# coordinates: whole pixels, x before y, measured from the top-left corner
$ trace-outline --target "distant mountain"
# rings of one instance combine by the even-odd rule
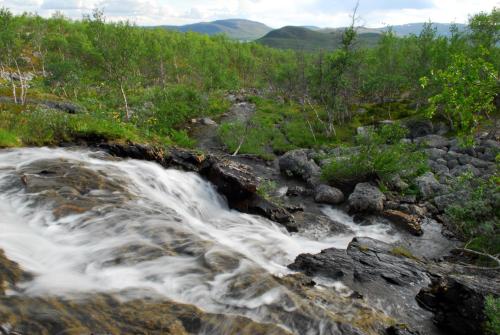
[[[220,34],[224,34],[233,39],[243,41],[256,41],[261,44],[276,48],[310,51],[322,50],[333,50],[339,47],[341,40],[341,35],[345,28],[321,28],[314,26],[288,26],[274,30],[266,25],[258,22],[241,19],[230,19],[226,20],[219,20],[211,22],[204,22],[180,26],[160,26],[166,29],[174,30],[182,32],[194,32],[211,35]],[[370,28],[360,27],[358,30],[359,37],[357,42],[359,46],[366,47],[374,46],[378,41],[382,33],[388,29],[387,27],[377,28]],[[409,24],[391,26],[397,36],[407,36],[411,34],[419,35],[424,26],[424,23],[411,23]],[[443,36],[449,36],[451,24],[447,23],[433,23],[438,35]],[[465,30],[466,25],[458,24],[459,30]]]
[[[261,23],[242,19],[229,19],[227,20],[219,20],[211,22],[204,22],[180,26],[160,26],[164,28],[184,32],[188,32],[188,31],[211,35],[220,34],[224,34],[233,39],[244,41],[252,41],[262,37],[273,29]]]
[[[288,49],[308,51],[326,50],[329,51],[339,48],[341,43],[343,29],[323,29],[316,31],[303,27],[287,26],[270,32],[263,37],[257,40],[257,42],[267,46],[282,49]],[[374,46],[378,41],[382,32],[360,31],[357,42],[358,46],[367,47]]]
[[[306,51],[329,50],[335,50],[340,46],[342,33],[346,28],[332,28],[302,27],[289,26],[271,31],[263,37],[257,40],[257,42],[273,48],[300,50]],[[373,28],[357,27],[358,37],[357,44],[361,47],[368,47],[375,46],[384,31],[387,31],[388,27],[380,28]],[[407,36],[411,34],[419,35],[424,26],[424,23],[414,23],[402,25],[391,26],[397,36]],[[451,24],[433,23],[438,35],[443,36],[449,36]],[[460,24],[458,25],[459,30],[464,30],[467,25]]]

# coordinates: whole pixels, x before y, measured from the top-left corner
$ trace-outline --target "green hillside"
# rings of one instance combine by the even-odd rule
[[[270,47],[282,49],[287,49],[307,51],[312,51],[325,50],[329,51],[337,49],[340,45],[342,36],[343,29],[335,29],[314,31],[310,29],[302,27],[287,26],[270,32],[265,36],[258,40],[257,42]],[[374,46],[380,40],[381,32],[360,31],[358,37],[357,46],[368,47]]]

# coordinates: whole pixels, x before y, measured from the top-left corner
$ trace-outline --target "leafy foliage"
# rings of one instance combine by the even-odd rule
[[[488,319],[486,323],[486,331],[489,333],[487,334],[496,335],[500,334],[500,298],[496,298],[492,296],[487,296],[485,303],[485,313]]]
[[[445,210],[445,214],[449,221],[453,226],[468,242],[468,247],[475,250],[492,254],[496,254],[500,253],[500,187],[498,183],[498,176],[492,177],[488,180],[473,177],[470,173],[463,175],[457,179],[452,191],[460,196]]]
[[[432,79],[436,85],[440,87],[440,92],[434,96],[430,98],[431,105],[429,109],[430,116],[439,111],[446,116],[453,128],[465,139],[471,142],[471,136],[482,118],[496,110],[493,101],[498,91],[498,77],[493,65],[480,58],[471,58],[461,54],[453,56],[453,61],[446,70],[439,70],[432,74]],[[424,76],[422,83],[424,87],[428,85],[428,79]]]
[[[422,153],[415,150],[414,145],[400,141],[405,134],[405,129],[397,125],[386,125],[377,131],[371,131],[366,135],[358,136],[357,141],[359,145],[355,150],[350,149],[343,152],[340,156],[336,155],[330,158],[330,163],[323,167],[322,174],[323,178],[333,183],[352,180],[357,180],[378,179],[383,182],[390,183],[392,179],[398,176],[410,182],[417,176],[424,172],[429,168],[425,165],[426,160]]]

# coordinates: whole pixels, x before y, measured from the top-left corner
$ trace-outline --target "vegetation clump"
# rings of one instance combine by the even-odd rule
[[[414,178],[422,174],[428,169],[425,155],[420,151],[418,151],[414,145],[402,140],[406,133],[406,129],[398,125],[384,125],[381,129],[373,131],[369,129],[366,134],[358,135],[356,139],[357,147],[347,149],[347,150],[340,148],[341,154],[326,157],[329,162],[322,169],[322,178],[334,185],[347,183],[351,182],[355,183],[372,179],[380,181],[381,183],[390,184],[393,178],[399,177],[411,184],[414,180]]]

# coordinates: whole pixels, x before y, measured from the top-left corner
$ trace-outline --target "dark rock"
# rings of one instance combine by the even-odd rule
[[[445,148],[449,146],[450,145],[450,141],[444,137],[439,135],[429,135],[421,137],[415,139],[415,142],[425,147],[432,148]]]
[[[432,134],[434,132],[434,128],[432,123],[430,120],[418,119],[409,119],[404,122],[405,127],[408,129],[409,133],[409,137],[413,139],[416,138],[421,137]]]
[[[441,158],[446,157],[447,151],[442,149],[436,148],[428,148],[423,150],[423,151],[427,156],[428,158],[432,160],[436,160]]]
[[[324,185],[319,185],[315,190],[315,194],[314,198],[315,202],[320,203],[330,204],[334,205],[342,203],[344,200],[344,194],[339,189],[326,185],[322,184]]]
[[[290,269],[302,272],[309,276],[320,276],[340,281],[354,291],[358,292],[369,299],[380,300],[392,317],[409,324],[413,329],[415,325],[422,326],[425,320],[429,320],[431,315],[418,306],[414,298],[420,288],[428,282],[427,274],[422,264],[416,260],[404,257],[394,246],[369,238],[354,238],[346,250],[332,248],[324,250],[318,254],[300,254],[293,263],[289,265]]]
[[[204,166],[200,169],[200,174],[204,176],[217,187],[217,189],[221,194],[225,195],[230,205],[249,198],[256,194],[258,184],[258,180],[252,172],[250,167],[228,160],[223,160],[219,161],[214,158],[208,158],[205,162]]]
[[[466,173],[473,173],[471,174],[477,177],[481,176],[481,171],[472,165],[468,164],[464,165],[458,166],[454,168],[449,172],[455,177],[457,177],[462,175]]]
[[[487,295],[500,296],[500,278],[498,271],[490,277],[458,275],[440,276],[434,279],[429,287],[421,290],[417,296],[417,300],[420,305],[434,313],[434,320],[437,326],[450,333],[458,335],[485,334],[484,325],[486,318],[484,311],[484,303]]]
[[[437,181],[433,173],[429,172],[417,178],[416,179],[416,183],[420,193],[424,199],[430,198],[443,191],[444,187]]]
[[[46,106],[47,108],[59,110],[70,114],[75,114],[83,111],[84,109],[83,108],[79,106],[69,102],[57,101],[46,101],[48,100],[39,101],[37,100],[36,102],[41,105]],[[31,103],[31,100],[27,102]]]
[[[271,220],[281,224],[290,232],[297,232],[298,230],[293,215],[283,207],[278,206],[256,194],[254,194],[248,198],[242,199],[238,201],[231,200],[230,207],[246,213],[258,215],[265,217]]]
[[[297,212],[294,216],[298,230],[301,234],[301,235],[306,236],[312,239],[319,240],[323,239],[325,236],[335,234],[353,234],[353,232],[345,225],[340,222],[335,221],[324,215],[315,213],[307,212]]]
[[[369,212],[378,213],[383,211],[384,202],[386,199],[385,195],[375,186],[369,183],[361,183],[356,185],[354,192],[350,195],[348,200],[349,206],[349,210],[352,212]]]
[[[313,194],[313,190],[300,186],[292,186],[287,189],[286,196],[292,197],[305,196],[309,196]]]
[[[296,177],[301,179],[307,181],[311,178],[320,174],[320,169],[318,165],[313,160],[309,158],[308,154],[308,150],[302,149],[296,149],[288,152],[279,159],[279,163],[280,171],[285,175],[291,177]]]
[[[406,325],[395,325],[386,329],[386,335],[420,335],[420,333],[415,331],[409,330]]]
[[[383,216],[394,224],[401,227],[415,236],[419,236],[423,235],[423,230],[421,224],[421,220],[417,216],[404,213],[400,211],[394,210],[387,210],[383,212]]]

